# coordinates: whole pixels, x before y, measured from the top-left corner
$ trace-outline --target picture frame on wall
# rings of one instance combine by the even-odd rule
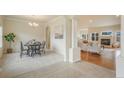
[[[54,33],[55,37],[54,35],[55,39],[63,39],[64,38],[63,31],[63,26],[62,25],[58,25],[56,26],[55,27],[55,35]]]
[[[63,39],[63,34],[59,33],[55,33],[55,39]]]

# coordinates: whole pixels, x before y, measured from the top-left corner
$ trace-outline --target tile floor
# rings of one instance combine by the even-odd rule
[[[115,71],[113,70],[108,69],[103,67],[97,66],[97,65],[86,62],[81,61],[81,62],[72,63],[66,62],[63,61],[63,56],[60,55],[53,52],[48,52],[44,55],[40,56],[36,56],[33,58],[25,56],[22,59],[20,58],[18,53],[8,54],[9,55],[4,55],[3,60],[0,61],[3,61],[2,66],[1,65],[2,70],[0,72],[0,77],[7,78],[114,78],[115,76]]]

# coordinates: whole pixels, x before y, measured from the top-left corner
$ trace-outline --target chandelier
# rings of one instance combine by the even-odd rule
[[[39,25],[40,24],[32,20],[37,20],[38,18],[39,17],[35,15],[31,15],[26,17],[31,20],[33,21],[29,21],[28,24],[29,26],[34,27],[38,27]]]
[[[38,23],[34,22],[29,22],[29,24],[28,22],[29,26],[34,27],[38,27],[40,25]]]

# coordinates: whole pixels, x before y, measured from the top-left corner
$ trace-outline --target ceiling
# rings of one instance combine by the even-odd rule
[[[58,16],[56,15],[6,15],[8,16],[4,16],[8,18],[13,18],[23,20],[29,21],[33,21],[46,22],[49,20],[54,18]]]
[[[120,16],[112,15],[77,15],[76,17],[78,20],[79,26],[82,27],[91,27],[104,26],[113,25],[120,24]],[[32,21],[47,22],[49,20],[59,16],[60,15],[8,15],[6,16],[5,14],[5,17],[9,18],[20,19],[21,20]],[[89,22],[90,21],[92,22]]]
[[[120,16],[112,15],[81,15],[83,16],[79,15],[81,16],[77,16],[78,21],[80,26],[83,27],[93,27],[102,26],[115,25],[120,24]]]

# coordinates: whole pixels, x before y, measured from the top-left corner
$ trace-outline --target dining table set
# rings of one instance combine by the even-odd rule
[[[28,42],[23,45],[22,41],[21,44],[21,51],[20,55],[22,58],[23,52],[26,52],[27,55],[32,57],[37,54],[40,55],[41,55],[42,52],[45,53],[45,41],[40,42],[35,40],[32,40]]]

